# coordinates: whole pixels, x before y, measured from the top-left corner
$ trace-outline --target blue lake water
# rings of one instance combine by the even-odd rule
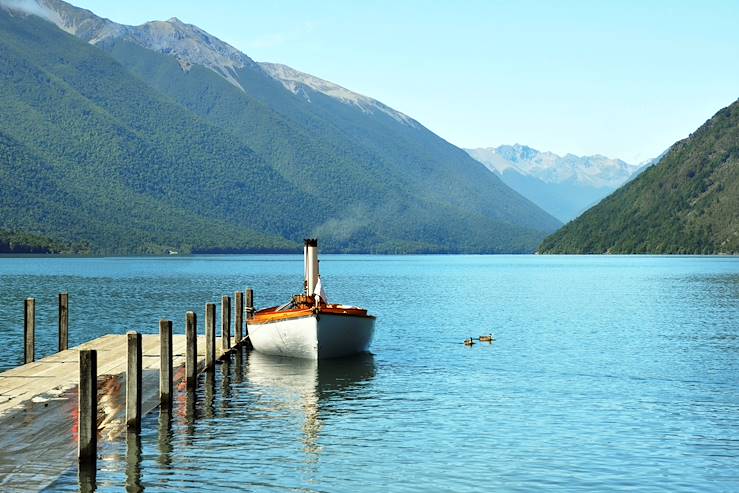
[[[684,257],[432,256],[324,256],[320,266],[330,301],[366,306],[378,317],[371,356],[316,366],[309,363],[247,354],[220,367],[211,386],[203,376],[195,399],[177,402],[173,420],[164,422],[156,411],[146,416],[140,438],[108,442],[97,476],[98,491],[145,490],[154,491],[547,491],[739,491],[739,258]],[[222,295],[253,286],[258,307],[282,303],[302,288],[302,258],[298,256],[206,256],[182,258],[39,259],[0,257],[0,369],[6,369],[22,362],[23,298],[37,298],[38,326],[37,357],[52,353],[56,344],[56,294],[70,292],[70,346],[106,334],[137,330],[156,334],[159,318],[173,319],[177,333],[184,333],[184,312],[195,309],[201,318],[205,302],[217,302]],[[49,489],[75,491],[80,487],[75,464]],[[463,339],[493,332],[496,342],[464,347]]]

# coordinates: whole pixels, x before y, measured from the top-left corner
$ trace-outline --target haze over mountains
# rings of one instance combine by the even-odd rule
[[[3,1],[0,11],[0,171],[4,186],[0,193],[0,230],[46,236],[55,242],[78,244],[96,253],[161,253],[169,248],[183,251],[279,251],[296,249],[301,238],[317,234],[326,250],[383,252],[528,252],[561,223],[513,190],[460,149],[438,137],[411,118],[372,99],[282,65],[261,64],[195,26],[173,19],[126,27],[58,0]]]
[[[505,183],[563,222],[568,222],[612,192],[643,169],[643,165],[633,165],[618,159],[611,159],[601,155],[587,156],[578,156],[571,154],[560,156],[551,152],[542,152],[524,145],[515,144],[487,148],[465,149],[471,156],[484,164],[492,171],[499,175]]]

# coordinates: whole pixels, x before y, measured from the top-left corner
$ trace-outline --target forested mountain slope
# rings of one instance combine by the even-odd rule
[[[57,0],[40,1],[52,11],[44,17],[81,39],[76,40],[39,17],[0,10],[6,70],[2,95],[4,123],[17,119],[21,124],[0,128],[24,154],[13,157],[46,164],[65,203],[74,205],[65,214],[53,212],[39,225],[22,214],[9,219],[11,225],[67,241],[88,241],[94,251],[157,252],[169,247],[185,251],[292,249],[303,236],[320,235],[324,249],[335,251],[416,252],[529,252],[560,223],[512,190],[459,149],[444,141],[410,118],[375,101],[369,106],[337,98],[304,80],[285,80],[285,71],[269,70],[199,29],[176,19],[124,27]],[[311,77],[292,70],[290,77]],[[49,84],[36,84],[38,78],[49,78]]]
[[[546,239],[538,250],[543,253],[628,253],[739,254],[739,100],[720,111],[686,139],[675,143],[656,165],[652,166],[574,221]]]
[[[306,86],[297,85],[293,93],[259,65],[248,64],[234,71],[233,79],[239,82],[238,87],[207,68],[194,65],[184,72],[177,57],[157,52],[125,39],[114,39],[98,43],[132,72],[210,122],[233,134],[265,158],[289,181],[306,193],[320,195],[341,206],[330,217],[315,226],[313,233],[322,238],[323,244],[346,251],[467,251],[481,252],[530,251],[529,243],[545,231],[553,231],[559,225],[557,221],[488,173],[459,149],[447,143],[407,116],[394,112],[371,111],[336,99]]]
[[[281,209],[300,200],[301,194],[246,146],[150,89],[95,47],[82,43],[38,17],[14,18],[0,8],[0,171],[3,185],[0,189],[0,229],[32,232],[64,242],[88,242],[94,251],[105,253],[159,253],[168,247],[197,250],[218,247],[237,247],[269,250],[295,247],[281,237],[301,227],[299,219],[285,215],[267,218],[259,212],[265,208]],[[257,233],[248,225],[274,236]]]

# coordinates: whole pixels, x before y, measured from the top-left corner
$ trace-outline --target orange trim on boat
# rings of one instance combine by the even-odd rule
[[[277,307],[272,307],[258,311],[254,315],[247,323],[258,324],[268,323],[283,320],[306,317],[316,314],[328,314],[354,316],[373,318],[373,316],[367,314],[367,309],[343,307],[336,305],[320,305],[322,306],[281,311],[276,311]]]

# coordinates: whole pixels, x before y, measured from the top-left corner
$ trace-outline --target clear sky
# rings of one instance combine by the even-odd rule
[[[556,1],[432,0],[348,1],[124,0],[71,0],[75,4],[118,22],[132,24],[175,17],[200,27],[241,50],[255,60],[283,63],[375,98],[411,116],[447,140],[464,148],[519,143],[559,153],[600,154],[636,162],[658,155],[673,142],[688,135],[714,113],[739,98],[739,0],[723,1]]]

